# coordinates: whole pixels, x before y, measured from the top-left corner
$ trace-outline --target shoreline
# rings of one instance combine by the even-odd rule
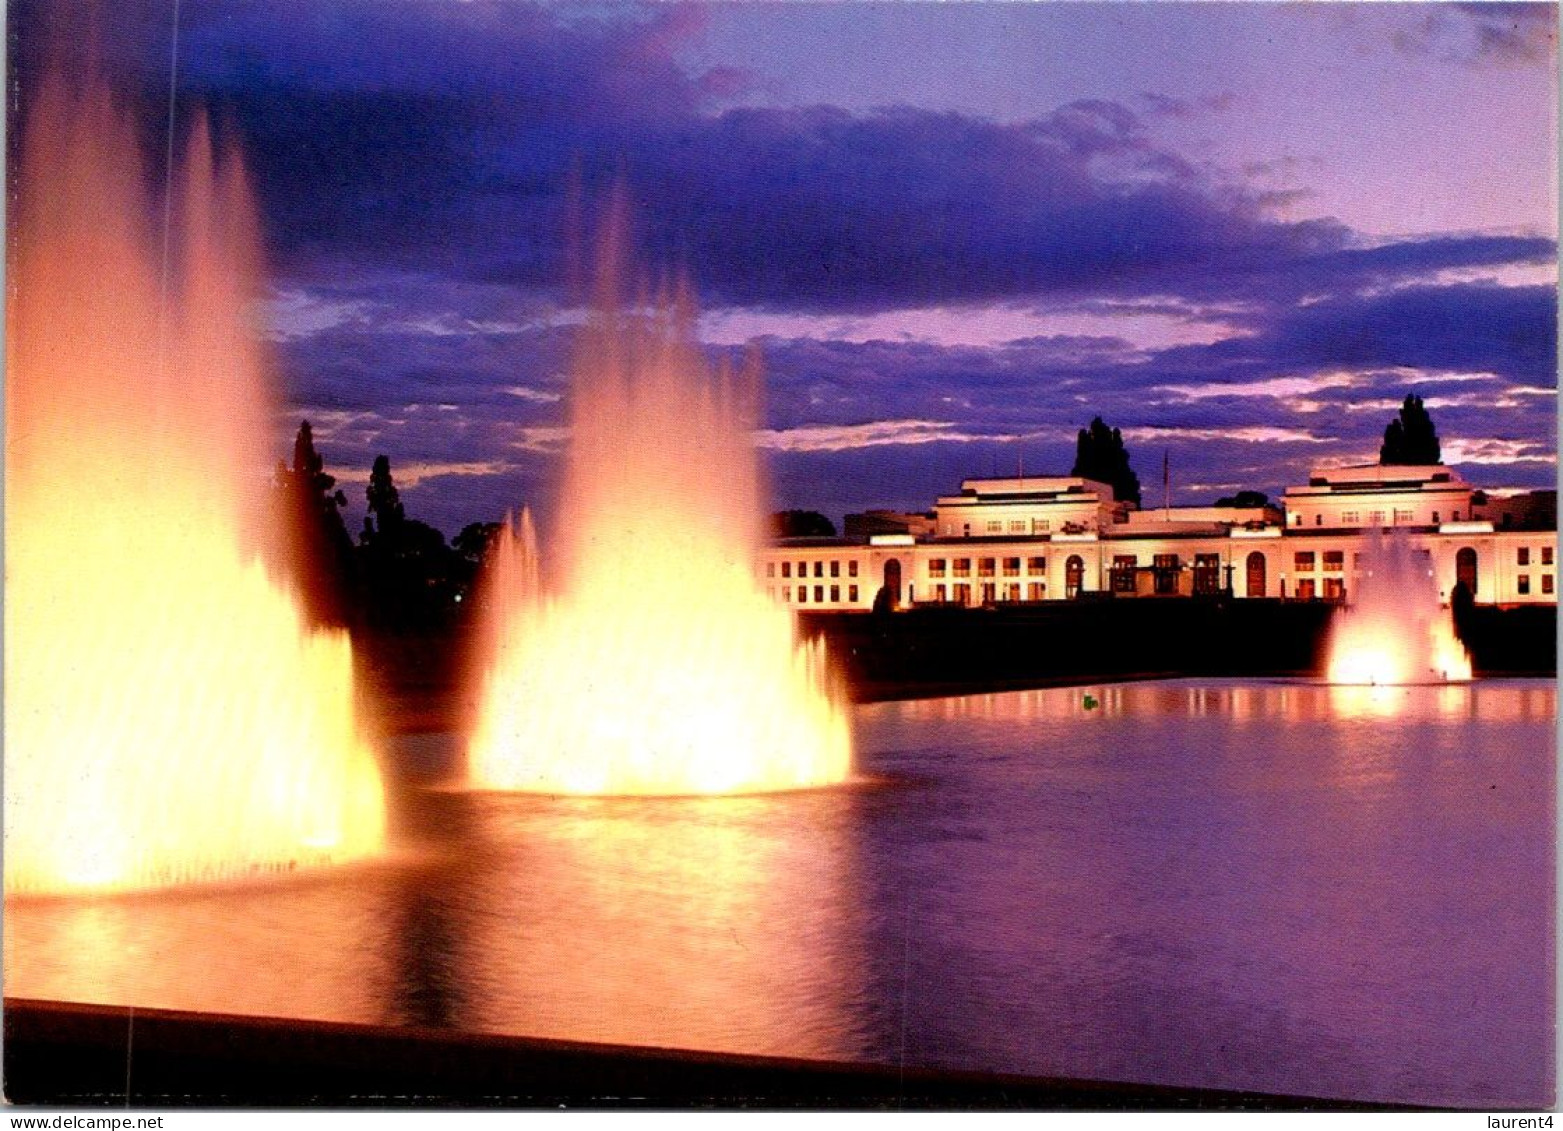
[[[1429,1110],[1409,1105],[1221,1089],[947,1070],[593,1043],[508,1035],[6,998],[4,1002],[5,1100],[17,1106],[406,1108],[413,1107],[646,1109],[682,1108],[796,1110],[828,1108],[852,1110],[1393,1111]]]

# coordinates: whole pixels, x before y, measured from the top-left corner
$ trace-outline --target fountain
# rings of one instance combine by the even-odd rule
[[[535,549],[525,531],[512,531],[500,555],[480,664],[481,707],[467,750],[470,778],[477,787],[573,794],[707,794],[801,788],[843,781],[851,770],[847,716],[830,683],[822,641],[796,643],[793,614],[768,596],[754,574],[763,516],[761,477],[751,437],[759,372],[753,364],[739,381],[727,370],[712,374],[694,342],[692,301],[682,292],[650,309],[626,310],[615,296],[617,238],[606,239],[600,293],[577,345],[572,374],[571,436],[558,530],[564,582],[554,594],[538,586]]]
[[[202,880],[229,880],[365,855],[380,846],[385,822],[378,769],[354,722],[350,644],[344,632],[312,632],[257,558],[268,427],[264,367],[244,312],[258,260],[256,223],[242,168],[231,154],[218,161],[204,121],[193,126],[164,211],[148,200],[135,130],[96,78],[73,88],[56,76],[41,87],[23,142],[7,305],[4,881],[5,895],[135,890]],[[145,218],[161,210],[167,229],[154,235]]]
[[[1454,632],[1452,613],[1441,607],[1436,584],[1426,558],[1403,537],[1382,538],[1375,534],[1369,537],[1351,606],[1338,614],[1331,633],[1328,681],[1339,684],[1395,685],[1469,680],[1472,676],[1470,657]]]

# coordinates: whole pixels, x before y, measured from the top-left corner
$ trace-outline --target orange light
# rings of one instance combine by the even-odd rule
[[[101,88],[71,96],[56,79],[45,86],[26,133],[7,319],[4,883],[6,894],[125,889],[244,876],[362,855],[379,846],[384,826],[382,784],[353,717],[350,646],[345,633],[311,633],[253,555],[263,476],[267,410],[261,360],[243,320],[257,242],[249,195],[236,161],[215,162],[204,128],[197,128],[175,197],[172,281],[164,278],[161,244],[143,226],[142,172],[132,131]]]
[[[681,298],[649,319],[632,319],[605,301],[583,332],[574,366],[572,435],[559,528],[565,580],[557,596],[544,596],[537,582],[535,546],[513,531],[496,571],[478,721],[469,744],[470,778],[481,787],[572,794],[710,794],[799,788],[843,781],[851,770],[850,736],[844,707],[831,688],[823,642],[796,643],[793,614],[766,595],[754,576],[763,504],[753,440],[753,400],[736,392],[731,374],[711,374],[693,342],[691,306]]]

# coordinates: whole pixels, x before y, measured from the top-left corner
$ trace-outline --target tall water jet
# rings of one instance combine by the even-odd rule
[[[1375,533],[1369,536],[1351,605],[1337,614],[1331,633],[1327,680],[1340,684],[1408,684],[1468,680],[1473,676],[1470,657],[1454,631],[1452,611],[1441,607],[1436,583],[1426,558],[1403,537],[1385,540]]]
[[[500,559],[505,588],[491,593],[480,712],[468,746],[470,778],[480,787],[574,794],[703,794],[800,788],[842,781],[850,771],[850,741],[845,713],[831,686],[822,641],[797,643],[793,615],[767,595],[754,574],[764,518],[761,476],[752,439],[759,374],[754,366],[738,381],[727,371],[711,372],[694,341],[692,301],[681,294],[648,313],[623,310],[611,285],[618,272],[609,247],[602,291],[579,337],[572,372],[571,436],[558,527],[562,582],[557,593],[543,594],[536,584],[535,552],[515,530]]]
[[[226,879],[364,855],[381,843],[385,817],[378,769],[353,719],[350,644],[344,632],[312,632],[257,558],[269,414],[264,367],[244,314],[259,259],[256,221],[241,165],[231,154],[217,161],[204,123],[194,126],[165,211],[148,199],[136,132],[98,81],[72,90],[57,76],[43,83],[23,141],[7,303],[4,884],[6,894],[139,889],[196,880]],[[154,233],[147,220],[166,215],[169,228]]]

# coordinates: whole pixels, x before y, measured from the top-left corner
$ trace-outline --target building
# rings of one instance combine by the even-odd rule
[[[762,553],[759,573],[772,597],[800,610],[870,610],[882,588],[894,607],[926,604],[980,606],[1063,600],[1228,595],[1240,599],[1347,601],[1376,539],[1403,536],[1423,553],[1445,604],[1462,581],[1479,604],[1557,604],[1555,493],[1489,499],[1446,466],[1400,467],[1370,466],[1314,469],[1306,485],[1286,489],[1281,507],[1173,507],[1142,510],[1114,500],[1109,485],[1076,476],[966,480],[958,494],[938,498],[931,527],[904,532],[778,542]]]

